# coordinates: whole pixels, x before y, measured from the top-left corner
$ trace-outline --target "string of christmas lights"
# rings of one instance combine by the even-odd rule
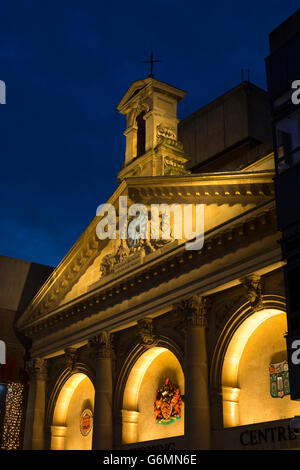
[[[3,427],[3,432],[1,445],[1,449],[8,450],[19,449],[20,445],[20,437],[22,421],[22,412],[23,394],[24,388],[23,384],[19,383],[12,382],[7,385],[7,390],[5,406],[5,413]]]

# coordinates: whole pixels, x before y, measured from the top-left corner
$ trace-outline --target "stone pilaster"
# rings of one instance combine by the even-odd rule
[[[94,411],[93,430],[93,441],[92,446],[93,450],[111,450],[113,445],[112,412],[112,351],[111,336],[108,331],[103,331],[91,340],[90,343],[94,350],[96,366],[95,395]]]
[[[185,432],[186,448],[193,449],[210,449],[211,441],[210,406],[209,400],[208,377],[208,369],[206,343],[207,307],[207,299],[197,295],[195,295],[179,304],[179,308],[184,317],[186,329],[185,340]]]
[[[122,412],[122,442],[123,444],[127,444],[136,443],[138,440],[138,425],[139,413],[138,411],[128,410],[123,409]]]
[[[64,450],[65,446],[65,438],[67,430],[66,426],[53,425],[52,427],[51,425],[51,450]]]
[[[223,406],[223,422],[224,428],[238,426],[240,423],[239,418],[239,403],[240,389],[236,387],[222,386]]]
[[[40,450],[44,449],[45,441],[44,423],[45,413],[46,386],[47,374],[47,365],[46,360],[39,358],[33,358],[27,364],[27,371],[30,378],[29,393],[27,405],[25,428],[24,443],[23,449],[28,450],[32,449],[36,450]]]
[[[132,125],[129,129],[128,127],[124,133],[126,137],[126,144],[125,163],[127,164],[136,157],[137,147],[137,126]]]
[[[222,389],[213,388],[211,389],[210,390],[210,397],[211,419],[211,430],[214,431],[222,431],[223,429],[223,404]]]

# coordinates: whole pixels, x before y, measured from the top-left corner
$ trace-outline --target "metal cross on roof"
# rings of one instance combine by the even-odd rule
[[[151,50],[150,55],[150,60],[146,61],[143,61],[143,63],[149,63],[150,65],[150,72],[149,77],[153,77],[153,64],[158,62],[162,62],[159,60],[154,60],[153,57],[153,53]]]

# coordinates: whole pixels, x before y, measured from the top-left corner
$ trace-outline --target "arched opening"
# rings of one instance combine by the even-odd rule
[[[137,128],[137,157],[141,156],[145,154],[145,145],[146,133],[146,129],[145,125],[146,125],[144,118],[145,114],[146,114],[144,110],[137,116],[136,120]]]
[[[93,417],[94,405],[94,387],[88,376],[82,373],[76,373],[70,376],[63,386],[57,398],[54,410],[51,431],[51,450],[90,450],[92,446]]]
[[[184,435],[184,404],[182,403],[180,407],[180,418],[178,415],[175,420],[168,419],[159,421],[156,417],[154,410],[154,403],[156,399],[158,390],[163,388],[167,378],[177,388],[179,388],[180,395],[184,396],[184,375],[180,363],[175,355],[169,350],[163,347],[153,347],[143,353],[135,363],[130,372],[125,387],[123,398],[122,421],[122,438],[123,444],[127,444]]]
[[[290,401],[290,395],[286,395],[281,398],[272,396],[270,385],[270,365],[284,363],[286,359],[286,342],[284,337],[287,331],[286,314],[280,310],[274,309],[265,309],[255,313],[247,318],[237,329],[233,335],[225,354],[222,371],[223,419],[224,427],[231,427],[288,418],[300,413],[300,404]]]

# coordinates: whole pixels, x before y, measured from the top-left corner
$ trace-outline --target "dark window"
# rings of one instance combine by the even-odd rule
[[[300,110],[297,110],[279,121],[275,125],[276,130],[277,150],[277,172],[280,173],[292,167],[300,162]]]
[[[137,124],[137,158],[145,153],[145,120],[143,119],[145,115],[145,110],[138,115],[138,116],[136,120]]]
[[[288,285],[290,300],[290,306],[292,313],[298,313],[299,315],[300,309],[300,291],[299,287],[300,271],[300,266],[289,271],[288,272]]]

